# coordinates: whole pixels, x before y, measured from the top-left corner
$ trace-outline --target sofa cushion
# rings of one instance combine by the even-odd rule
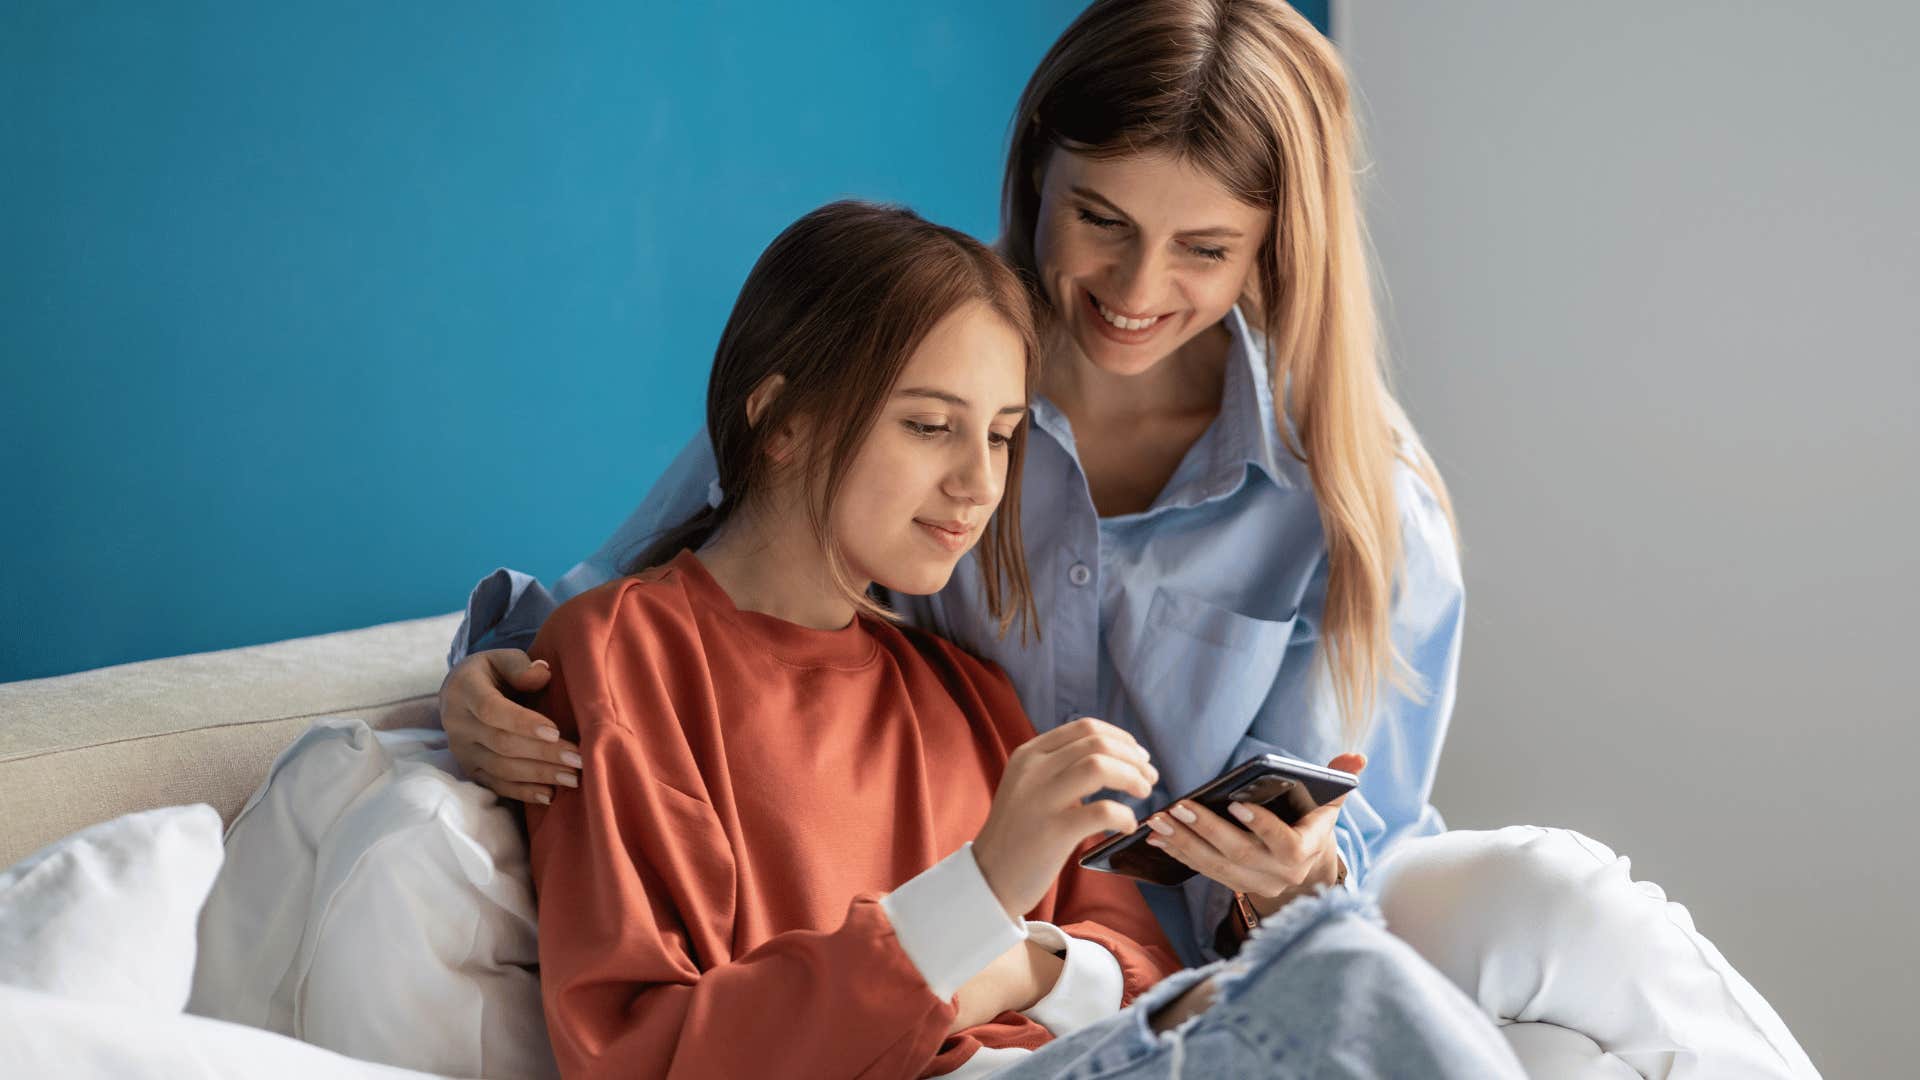
[[[121,665],[52,678],[0,684],[0,867],[93,823],[144,809],[205,802],[230,822],[277,754],[318,716],[350,714],[377,728],[437,726],[436,693],[445,672],[444,653],[460,618],[457,613],[251,647]]]

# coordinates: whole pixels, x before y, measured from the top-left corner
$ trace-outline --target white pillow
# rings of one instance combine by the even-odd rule
[[[445,1080],[428,1074],[360,1061],[280,1035],[237,1024],[185,1015],[90,1003],[8,986],[0,986],[0,1053],[6,1076],[89,1080],[259,1080]]]
[[[261,787],[254,792],[226,832],[226,862],[200,918],[201,948],[188,1012],[289,1034],[294,1032],[292,969],[307,922],[317,853],[325,834],[353,802],[381,780],[401,747],[376,739],[374,732],[361,721],[319,720],[278,755]]]
[[[538,983],[535,910],[523,838],[511,814],[484,788],[455,778],[443,731],[374,732],[359,720],[322,720],[285,751],[227,834],[227,863],[201,917],[201,959],[188,1012],[262,1027],[365,1060],[466,1077],[558,1076],[545,1029]]]
[[[0,874],[0,983],[92,1002],[178,1014],[188,1000],[195,960],[195,928],[198,914],[221,865],[220,818],[210,805],[198,804],[134,813],[89,827],[37,851]]]

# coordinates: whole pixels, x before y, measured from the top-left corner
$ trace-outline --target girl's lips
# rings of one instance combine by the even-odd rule
[[[1098,302],[1090,291],[1082,288],[1082,307],[1089,320],[1098,332],[1114,342],[1127,345],[1141,344],[1153,339],[1171,317],[1163,314],[1150,326],[1139,330],[1127,330],[1115,326],[1106,319],[1099,309]]]
[[[968,544],[972,533],[970,529],[956,531],[917,519],[915,519],[915,525],[925,532],[933,541],[950,552],[964,551]]]

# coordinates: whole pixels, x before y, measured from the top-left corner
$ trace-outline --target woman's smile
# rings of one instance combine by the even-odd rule
[[[1143,318],[1129,316],[1108,306],[1089,290],[1082,289],[1083,308],[1091,317],[1091,321],[1106,337],[1118,343],[1132,345],[1151,341],[1172,316],[1165,313]]]

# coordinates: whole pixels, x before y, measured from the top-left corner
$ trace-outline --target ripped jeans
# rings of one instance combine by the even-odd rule
[[[1116,1015],[1049,1044],[995,1075],[996,1080],[1157,1080],[1161,1078],[1417,1078],[1421,1080],[1524,1080],[1524,1072],[1497,1028],[1468,997],[1403,942],[1389,934],[1372,899],[1343,890],[1330,890],[1294,902],[1263,924],[1235,958],[1171,975]],[[1168,1032],[1155,1033],[1149,1017],[1202,979],[1219,976],[1212,1005]]]

